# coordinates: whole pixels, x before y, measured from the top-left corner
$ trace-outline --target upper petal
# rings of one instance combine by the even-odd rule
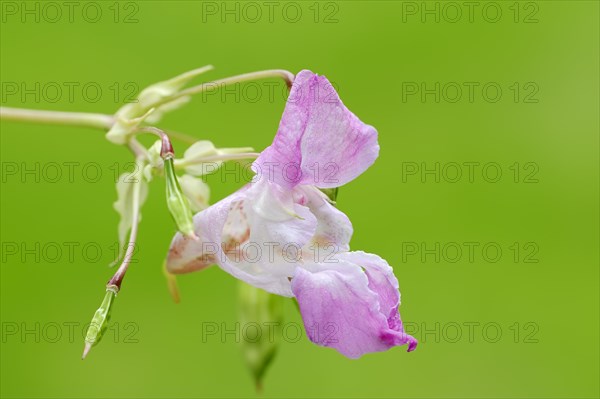
[[[366,125],[345,107],[330,82],[323,76],[319,76],[307,70],[303,70],[296,77],[281,120],[277,134],[271,146],[264,150],[253,166],[261,178],[266,178],[286,187],[292,187],[299,184],[309,184],[324,188],[328,188],[340,186],[352,180],[362,173],[374,162],[378,155],[377,131],[372,126]]]

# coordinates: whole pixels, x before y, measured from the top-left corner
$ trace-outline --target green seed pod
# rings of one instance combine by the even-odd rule
[[[172,157],[167,156],[164,160],[164,167],[166,182],[166,194],[167,206],[178,229],[180,231],[186,236],[195,237],[194,230],[191,208],[187,199],[184,195],[176,176]]]
[[[116,290],[109,288],[106,291],[104,298],[100,306],[96,311],[88,328],[85,339],[85,347],[83,355],[84,359],[93,345],[94,346],[98,344],[107,328],[110,318],[110,314],[113,302],[116,295]]]

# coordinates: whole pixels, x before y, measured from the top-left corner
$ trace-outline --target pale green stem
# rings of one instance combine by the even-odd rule
[[[104,114],[95,113],[69,112],[25,109],[8,107],[0,107],[0,119],[9,121],[30,122],[49,124],[89,127],[104,129],[110,129],[115,121],[113,116]],[[194,86],[169,96],[151,106],[156,107],[180,98],[200,93],[212,88],[219,88],[228,85],[252,80],[270,78],[280,78],[284,79],[290,88],[294,80],[294,76],[291,72],[284,70],[265,70],[243,74],[209,82]],[[190,137],[184,137],[177,133],[174,137],[178,136],[184,141],[190,141]]]
[[[24,109],[7,107],[0,107],[0,119],[9,121],[28,122],[34,122],[48,124],[67,125],[71,126],[90,127],[104,129],[108,129],[114,124],[114,118],[109,115],[93,113],[71,112],[52,111]]]

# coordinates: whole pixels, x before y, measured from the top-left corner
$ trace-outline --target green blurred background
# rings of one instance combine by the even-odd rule
[[[381,255],[394,267],[403,294],[402,317],[421,344],[409,355],[403,347],[353,360],[310,343],[304,335],[297,342],[292,328],[266,377],[264,397],[598,397],[599,351],[598,201],[599,9],[597,1],[476,2],[471,7],[462,3],[373,1],[238,3],[179,1],[75,2],[72,14],[63,2],[2,2],[1,49],[2,106],[112,113],[137,89],[207,63],[217,66],[204,80],[264,69],[281,68],[295,72],[307,68],[330,77],[348,108],[380,132],[381,158],[367,173],[341,189],[338,204],[354,223],[352,247]],[[170,298],[160,267],[175,229],[165,208],[163,180],[155,180],[144,208],[138,250],[113,313],[112,326],[104,340],[82,363],[83,329],[101,300],[117,238],[114,175],[131,161],[129,152],[106,141],[100,130],[2,122],[1,271],[1,397],[255,397],[254,386],[233,336],[203,335],[203,322],[233,328],[237,319],[236,280],[216,268],[178,278],[183,301],[176,306]],[[170,114],[158,125],[212,141],[219,147],[252,146],[260,150],[272,141],[285,103],[283,83],[269,79],[246,89],[241,85],[226,93],[196,97],[188,106]],[[241,183],[211,178],[213,202],[236,189]],[[286,301],[286,323],[302,322],[292,302]],[[454,179],[458,163],[463,176]],[[67,163],[74,165],[72,182]],[[57,164],[62,175],[54,179]]]

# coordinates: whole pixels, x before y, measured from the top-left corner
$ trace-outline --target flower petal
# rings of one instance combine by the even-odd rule
[[[393,313],[398,313],[398,309],[400,302],[400,294],[398,281],[394,274],[391,266],[383,259],[379,256],[361,251],[340,253],[337,258],[349,262],[359,265],[364,269],[369,281],[369,288],[379,295],[380,309],[388,318]]]
[[[383,292],[388,289],[387,285],[383,288],[377,271],[380,266],[369,266],[377,277],[371,286],[369,274],[364,272],[358,264],[336,257],[337,263],[321,263],[305,264],[303,268],[298,268],[292,282],[292,290],[298,301],[306,330],[310,340],[319,345],[333,347],[348,358],[357,358],[367,353],[384,351],[394,346],[408,344],[411,351],[416,344],[416,340],[402,331],[391,328],[388,323],[388,314],[382,313],[389,304],[389,292],[382,295],[371,287],[380,288]],[[354,256],[359,259],[368,254],[360,253]],[[370,264],[375,259],[367,258]]]
[[[224,225],[230,210],[243,196],[242,192],[236,192],[204,210],[194,216],[194,230],[198,238],[197,240],[183,236],[181,233],[177,233],[171,243],[166,262],[166,267],[169,272],[175,274],[181,274],[203,269],[218,262],[218,257],[221,253],[221,243],[233,240],[242,240],[243,231],[231,230],[223,242],[221,238]]]
[[[378,294],[380,305],[380,311],[387,317],[389,330],[384,333],[383,338],[394,345],[402,345],[408,342],[408,351],[415,350],[418,341],[405,333],[403,327],[399,312],[400,300],[399,284],[393,270],[385,260],[376,255],[367,253],[360,251],[339,254],[339,258],[359,265],[364,268],[369,280],[369,288]]]
[[[251,184],[194,216],[195,233],[199,237],[198,241],[187,239],[178,234],[173,241],[167,260],[167,269],[172,273],[184,273],[204,268],[214,263],[233,276],[254,286],[279,295],[292,296],[290,280],[294,273],[299,261],[300,250],[313,236],[317,226],[316,218],[307,207],[292,202],[292,192],[279,193],[279,197],[266,195],[274,184],[264,180],[265,187],[259,187]],[[287,214],[288,206],[291,211]]]
[[[272,145],[263,151],[261,155],[254,163],[253,168],[263,177],[289,188],[299,184],[309,184],[324,188],[338,187],[352,180],[362,173],[374,162],[378,155],[377,131],[373,127],[363,123],[345,107],[330,82],[323,76],[319,76],[307,70],[303,70],[296,77],[281,120],[277,134]]]
[[[295,201],[301,204],[305,204],[317,220],[317,225],[316,230],[310,241],[303,249],[306,258],[310,259],[314,262],[325,262],[335,253],[344,252],[349,251],[349,244],[353,231],[352,225],[348,217],[331,204],[326,195],[313,186],[306,186],[299,186],[294,189],[294,193]]]

